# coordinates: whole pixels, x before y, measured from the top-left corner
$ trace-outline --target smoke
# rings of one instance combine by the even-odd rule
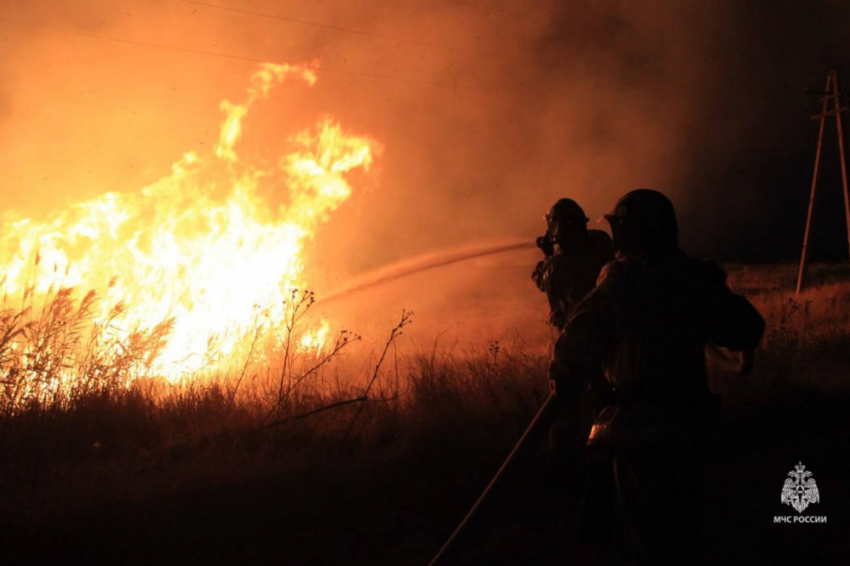
[[[338,232],[322,234],[339,243],[339,261],[356,261],[352,269],[365,269],[414,254],[483,239],[513,236],[532,237],[542,232],[542,215],[557,198],[570,195],[583,205],[592,219],[600,216],[622,192],[637,186],[655,186],[679,200],[687,196],[676,184],[688,168],[687,133],[707,95],[692,61],[699,60],[701,43],[719,27],[722,15],[707,15],[667,2],[649,8],[622,2],[578,6],[553,3],[528,10],[513,6],[522,16],[469,14],[469,8],[446,2],[433,17],[444,24],[463,21],[462,36],[480,38],[474,49],[505,55],[499,59],[432,52],[416,66],[433,81],[480,85],[489,92],[385,87],[382,98],[386,107],[368,119],[387,147],[380,190],[364,196],[356,212],[372,230],[349,233],[340,222]],[[354,89],[348,94],[366,106],[375,95],[374,84],[366,90]]]
[[[49,2],[5,2],[0,19],[163,45],[282,62],[321,61],[315,87],[294,89],[264,104],[244,125],[250,132],[239,154],[260,156],[327,113],[353,131],[367,134],[385,144],[377,183],[353,178],[357,191],[317,236],[308,259],[319,291],[343,287],[350,278],[419,255],[495,239],[532,238],[544,230],[542,215],[558,197],[574,197],[594,220],[623,193],[640,185],[666,191],[678,208],[685,247],[721,260],[793,258],[802,229],[815,135],[807,115],[815,108],[799,89],[822,82],[825,69],[850,50],[847,3],[649,1],[523,2],[516,0],[468,2],[416,0],[412,2],[181,1]],[[108,190],[133,191],[167,174],[170,164],[187,150],[207,150],[216,143],[220,99],[235,97],[256,66],[250,62],[107,41],[0,23],[4,48],[0,68],[8,78],[0,94],[0,154],[5,206],[32,215]],[[401,286],[409,294],[394,298],[433,307],[484,296],[494,282],[470,266],[459,266]],[[524,284],[536,258],[526,254],[519,263],[502,266],[505,277],[522,277],[508,286],[533,294]],[[276,15],[278,19],[213,8],[206,3]]]

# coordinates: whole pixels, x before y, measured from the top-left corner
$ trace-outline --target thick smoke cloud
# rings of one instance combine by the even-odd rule
[[[294,88],[268,102],[247,120],[244,154],[262,156],[282,144],[290,133],[329,113],[354,132],[367,133],[385,144],[377,180],[359,180],[359,190],[317,237],[310,256],[319,289],[331,289],[354,275],[422,253],[498,238],[533,237],[543,231],[542,214],[560,196],[575,197],[595,220],[626,190],[644,185],[668,192],[678,207],[685,247],[721,260],[791,259],[798,253],[817,127],[807,119],[817,106],[800,88],[823,83],[825,70],[850,52],[849,9],[844,2],[681,2],[672,0],[575,2],[453,2],[235,1],[223,5],[331,26],[335,29],[251,15],[178,0],[98,2],[38,2],[5,3],[1,20],[276,61],[319,61],[324,69],[315,88]],[[112,190],[133,191],[160,178],[184,151],[209,149],[217,137],[220,99],[237,97],[254,67],[253,63],[125,44],[2,23],[0,67],[7,78],[0,93],[2,178],[6,208],[37,215],[71,200]],[[459,267],[432,281],[399,288],[417,297],[456,288],[466,301],[485,296],[488,282]],[[838,207],[825,204],[817,244],[825,255],[846,253]],[[534,256],[506,260],[504,271],[524,286]],[[834,157],[827,156],[824,169],[838,171]],[[824,182],[834,188],[839,178],[830,172]],[[824,191],[823,199],[840,199],[840,193]]]

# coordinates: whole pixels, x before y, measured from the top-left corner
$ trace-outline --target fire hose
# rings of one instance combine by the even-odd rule
[[[446,566],[455,562],[463,553],[471,538],[471,532],[476,523],[481,520],[481,509],[497,490],[505,475],[512,466],[528,448],[537,445],[547,433],[560,410],[560,404],[554,394],[550,393],[533,419],[487,486],[452,534],[427,566]]]
[[[471,540],[471,531],[481,519],[481,510],[497,490],[505,475],[525,450],[539,443],[551,427],[561,408],[561,404],[551,392],[537,413],[494,476],[458,526],[427,566],[447,566],[456,562],[461,556]],[[748,373],[752,367],[753,351],[737,353],[725,351],[710,343],[706,343],[706,355],[717,362],[725,372],[741,375]]]

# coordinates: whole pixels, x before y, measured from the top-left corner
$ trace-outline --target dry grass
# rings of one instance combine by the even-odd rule
[[[545,393],[545,358],[539,345],[490,343],[460,351],[435,344],[426,350],[399,349],[396,340],[411,321],[411,313],[402,313],[399,325],[390,331],[383,351],[373,355],[365,376],[350,351],[361,337],[344,330],[321,353],[300,351],[297,347],[302,322],[314,301],[311,292],[292,292],[283,337],[270,346],[258,331],[245,337],[245,346],[228,368],[174,385],[157,376],[152,367],[169,336],[171,321],[121,334],[114,331],[126,307],[118,305],[104,323],[92,323],[97,301],[92,292],[77,300],[71,288],[51,292],[41,308],[5,309],[0,318],[0,445],[8,459],[24,453],[50,454],[48,459],[85,458],[98,454],[200,442],[211,436],[285,435],[293,422],[302,421],[297,430],[316,429],[347,437],[353,434],[362,437],[390,422],[394,428],[429,427],[436,414],[444,421],[468,419],[486,409],[496,415],[528,416]],[[795,269],[791,266],[729,266],[729,283],[736,290],[746,293],[768,321],[755,375],[744,380],[715,374],[713,386],[722,391],[736,390],[734,397],[747,398],[747,391],[764,392],[765,382],[783,383],[846,391],[848,385],[841,372],[850,343],[850,287],[844,267],[814,266],[810,279],[823,278],[797,298],[793,292]]]
[[[131,528],[132,518],[115,519],[115,545],[163,563],[178,559],[158,557],[146,547],[137,547],[125,530],[148,529],[147,536],[162,536],[159,524],[178,516],[191,552],[209,538],[207,530],[230,529],[240,541],[282,529],[305,533],[303,546],[288,538],[255,544],[301,563],[377,563],[381,558],[352,557],[348,552],[377,537],[372,526],[345,519],[360,505],[363,516],[407,541],[403,552],[426,556],[460,514],[531,418],[546,392],[546,358],[538,344],[482,344],[459,351],[454,347],[402,348],[396,339],[411,320],[406,313],[387,335],[386,348],[375,353],[359,352],[358,336],[346,332],[320,356],[296,350],[299,321],[312,303],[309,295],[294,295],[286,339],[271,347],[246,335],[246,348],[229,369],[177,387],[149,374],[157,350],[168,337],[168,325],[133,333],[120,341],[103,326],[89,324],[93,298],[74,299],[72,292],[62,289],[35,315],[32,308],[7,311],[0,322],[0,373],[3,380],[0,428],[0,510],[23,534],[40,532],[44,525],[79,540],[78,552],[94,552],[89,530],[67,525],[82,517],[97,523],[104,509],[154,506],[164,513]],[[763,407],[794,405],[803,391],[848,392],[846,372],[850,342],[850,286],[842,269],[815,268],[825,279],[796,299],[793,293],[793,266],[730,267],[730,285],[747,293],[768,321],[768,334],[758,354],[756,373],[745,378],[712,373],[713,386],[725,395],[725,406],[733,418]],[[240,490],[238,503],[207,494],[197,501],[218,501],[239,517],[239,525],[200,514],[194,492],[228,492]],[[403,521],[439,520],[441,529],[419,525],[424,538],[411,536]],[[318,543],[322,529],[353,546],[328,549]],[[122,562],[103,548],[93,554],[90,562]],[[173,537],[163,536],[164,546],[184,544]],[[169,501],[192,501],[173,510]],[[29,556],[23,545],[13,557]],[[259,559],[247,550],[237,557]]]
[[[733,266],[729,268],[729,282],[733,288],[746,294],[766,319],[767,325],[765,337],[759,350],[755,375],[751,379],[735,380],[735,397],[742,398],[747,390],[774,391],[783,384],[826,391],[850,392],[850,382],[845,378],[850,346],[850,270],[847,266],[817,265],[810,268],[808,276],[810,283],[799,296],[795,295],[796,266],[791,264],[773,266]]]

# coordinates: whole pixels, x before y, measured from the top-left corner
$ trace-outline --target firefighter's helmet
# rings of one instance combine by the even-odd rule
[[[653,255],[666,253],[678,247],[678,227],[673,203],[663,194],[652,189],[635,189],[620,198],[613,209],[605,217],[611,226],[615,249],[620,252],[642,251]]]
[[[583,210],[574,200],[567,198],[562,198],[554,204],[546,215],[546,218],[549,234],[553,239],[557,239],[559,234],[567,232],[572,232],[577,227],[585,228],[587,224],[588,220]]]

